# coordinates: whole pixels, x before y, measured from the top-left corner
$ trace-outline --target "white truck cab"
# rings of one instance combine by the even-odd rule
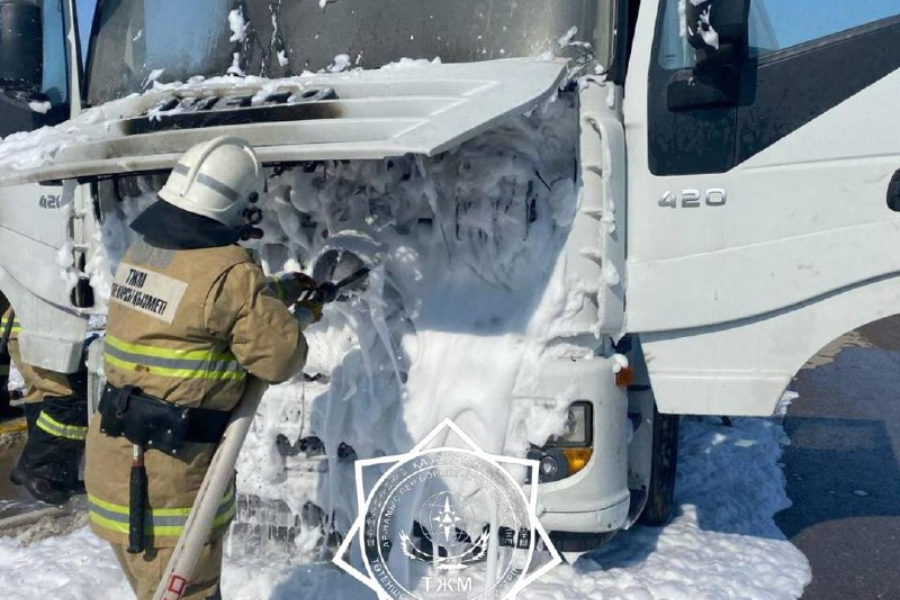
[[[586,293],[567,342],[587,352],[548,362],[539,375],[545,396],[574,383],[577,400],[569,409],[569,433],[531,450],[542,463],[541,520],[565,548],[585,549],[640,518],[659,525],[671,509],[679,414],[770,415],[797,369],[826,343],[857,326],[900,312],[900,254],[893,252],[900,236],[900,61],[900,10],[894,2],[872,2],[849,12],[810,11],[800,16],[776,0],[506,0],[446,2],[439,0],[340,0],[321,8],[313,2],[138,0],[99,0],[82,89],[72,87],[72,105],[92,109],[52,134],[0,145],[0,184],[0,215],[0,243],[28,238],[39,213],[29,208],[25,184],[65,181],[64,199],[84,228],[53,229],[39,253],[2,253],[0,288],[12,298],[33,298],[42,310],[21,311],[26,331],[52,310],[60,314],[55,337],[76,344],[86,315],[104,308],[98,294],[93,309],[44,282],[57,248],[71,249],[76,270],[92,252],[93,230],[111,209],[162,179],[181,153],[196,142],[224,134],[246,137],[271,169],[326,160],[384,160],[400,156],[437,157],[560,95],[577,105],[577,208],[564,251],[570,269],[598,284]],[[46,333],[35,333],[44,363],[65,364],[65,344],[51,344]],[[378,69],[406,57],[443,59],[414,69]],[[44,144],[53,148],[34,159],[16,158]],[[153,86],[200,76],[193,87]],[[66,0],[67,31],[74,31],[74,10]],[[69,43],[69,65],[78,65],[77,44]],[[366,70],[342,74],[342,61]],[[620,353],[631,360],[623,374]]]
[[[61,279],[57,263],[83,259],[85,247],[74,249],[72,242],[83,229],[83,220],[73,205],[73,193],[65,193],[60,182],[34,182],[0,189],[0,246],[4,249],[0,263],[0,289],[11,302],[24,329],[20,339],[23,359],[28,363],[63,372],[74,372],[80,358],[86,323],[76,308],[91,303],[92,292],[86,281],[72,282]],[[4,0],[0,5],[0,139],[12,140],[19,134],[62,123],[80,112],[81,65],[74,27],[74,6],[62,0]]]

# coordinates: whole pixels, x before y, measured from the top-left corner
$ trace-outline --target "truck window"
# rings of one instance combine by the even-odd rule
[[[40,25],[42,29],[42,67],[40,78],[26,89],[20,86],[14,86],[0,90],[0,137],[23,131],[30,131],[46,125],[58,124],[69,117],[69,82],[68,63],[62,0],[44,0],[38,4],[34,4],[40,8]],[[34,50],[29,52],[32,57],[38,52],[36,45]]]
[[[868,0],[852,3],[836,0],[753,0],[751,5],[749,49],[751,57],[762,56],[821,39],[896,16],[900,13],[900,4],[895,0]],[[694,53],[684,38],[679,6],[680,2],[690,0],[667,0],[663,17],[663,27],[661,31],[659,62],[666,70],[675,70],[692,67],[694,63]]]
[[[185,2],[181,0],[102,0],[98,5],[95,26],[91,39],[87,69],[89,90],[87,100],[92,105],[143,91],[156,79],[163,81],[185,80],[192,75],[224,75],[232,60],[233,47],[228,17],[234,4],[233,0],[213,0],[206,2]]]
[[[753,0],[754,9],[750,18],[756,17],[757,27],[751,27],[751,54],[762,55],[820,39],[898,15],[900,11],[900,4],[895,0],[866,0],[848,3],[844,0],[792,0],[788,2],[781,0]]]
[[[87,70],[88,102],[92,106],[144,90],[154,79],[162,82],[185,81],[193,76],[222,76],[227,72],[275,78],[321,71],[336,63],[371,69],[405,58],[432,60],[438,56],[445,64],[517,57],[539,57],[548,52],[599,63],[609,69],[613,59],[617,0],[343,0],[326,4],[312,1],[230,0],[100,0]]]
[[[43,92],[50,100],[53,105],[67,104],[69,99],[68,86],[68,65],[66,55],[64,28],[64,19],[61,0],[46,0],[43,6],[44,51]]]
[[[895,50],[900,39],[900,4],[895,0],[861,0],[852,4],[841,0],[750,0],[749,57],[739,67],[740,101],[672,108],[668,103],[674,71],[693,67],[695,53],[682,34],[685,27],[679,9],[691,0],[660,0],[661,11],[654,43],[655,58],[650,66],[648,147],[650,171],[658,176],[725,172],[746,161],[900,68],[900,55]],[[730,0],[712,0],[712,11],[716,3]]]

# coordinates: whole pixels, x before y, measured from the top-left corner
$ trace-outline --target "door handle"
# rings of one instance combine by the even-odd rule
[[[900,212],[900,170],[897,170],[894,174],[888,187],[887,196],[887,204],[890,209],[896,212]]]

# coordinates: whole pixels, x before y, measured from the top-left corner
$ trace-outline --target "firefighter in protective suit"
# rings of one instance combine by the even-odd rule
[[[11,406],[12,397],[8,391],[11,359],[9,347],[9,342],[17,336],[19,328],[14,327],[15,323],[10,321],[12,313],[9,303],[5,296],[0,293],[0,312],[3,316],[0,320],[0,353],[0,421],[18,418],[24,414],[22,410]]]
[[[107,384],[87,437],[86,482],[92,531],[110,543],[138,599],[151,599],[165,569],[232,410],[241,399],[249,375],[271,383],[283,382],[302,370],[308,349],[301,329],[321,316],[321,305],[306,300],[291,313],[288,307],[315,283],[302,276],[284,278],[277,287],[283,297],[277,298],[259,265],[236,242],[249,233],[261,214],[257,208],[263,173],[255,152],[245,141],[234,138],[218,138],[189,149],[176,164],[157,201],[136,219],[131,227],[143,237],[129,248],[117,269],[111,291],[104,353]],[[223,537],[235,511],[234,486],[222,499],[210,534],[184,599],[218,599]],[[143,515],[132,514],[129,480],[133,458],[142,448],[147,482]],[[144,521],[144,548],[130,548],[129,523]]]
[[[4,335],[8,332],[6,351],[0,358],[4,362],[3,393],[6,389],[10,357],[19,370],[25,382],[24,413],[27,421],[28,439],[25,447],[10,475],[11,482],[23,486],[32,496],[41,501],[57,505],[65,503],[71,496],[84,492],[79,476],[87,432],[86,369],[83,364],[75,374],[65,374],[23,363],[20,356],[18,335],[22,328],[5,298],[0,296],[5,306],[0,328]]]

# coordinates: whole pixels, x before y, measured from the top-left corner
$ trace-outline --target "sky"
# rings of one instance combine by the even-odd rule
[[[92,21],[92,17],[97,0],[76,0],[77,6],[76,5],[79,21],[79,30],[82,43],[82,51],[86,54],[88,38]]]

